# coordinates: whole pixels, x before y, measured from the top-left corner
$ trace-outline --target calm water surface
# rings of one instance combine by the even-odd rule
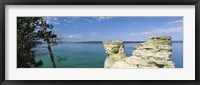
[[[61,43],[55,46],[52,46],[52,50],[55,57],[54,57],[56,64],[57,68],[102,68],[104,67],[104,63],[106,56],[104,48],[102,43]],[[172,60],[175,64],[176,68],[183,68],[183,43],[179,42],[178,43],[174,43],[172,44],[173,48],[172,56]],[[51,63],[47,48],[41,47],[37,47],[39,48],[35,48],[36,52],[36,61],[42,60],[43,61],[43,65],[42,68],[52,68]],[[132,55],[132,51],[135,50],[134,46],[139,43],[125,43],[125,50],[127,55],[130,56]],[[45,44],[41,44],[40,46],[47,45]]]

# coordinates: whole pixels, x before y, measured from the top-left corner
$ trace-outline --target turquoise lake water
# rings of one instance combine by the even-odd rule
[[[102,43],[59,43],[58,45],[54,46],[52,46],[52,50],[55,57],[54,58],[57,68],[103,68],[104,66],[104,62],[106,58],[106,54]],[[177,42],[172,44],[173,49],[172,56],[172,60],[175,64],[176,68],[183,68],[183,43],[181,42]],[[47,48],[37,47],[39,48],[35,48],[36,61],[41,60],[43,61],[43,66],[40,68],[51,68],[52,66],[48,52]],[[132,51],[135,50],[134,46],[139,43],[125,43],[125,49],[127,56],[131,56],[132,55]],[[40,44],[40,46],[45,45],[47,44]]]

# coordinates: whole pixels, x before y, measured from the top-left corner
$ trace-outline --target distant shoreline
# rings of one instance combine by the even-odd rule
[[[65,43],[103,43],[103,41],[81,41],[79,42],[62,42]],[[125,43],[142,43],[147,41],[122,41]],[[183,43],[183,41],[172,41],[172,43]]]
[[[79,42],[58,42],[61,43],[103,43],[103,41],[81,41]],[[125,43],[143,43],[147,41],[145,41],[122,41]],[[172,43],[183,43],[183,41],[172,41]],[[45,44],[42,42],[37,42],[37,44]]]

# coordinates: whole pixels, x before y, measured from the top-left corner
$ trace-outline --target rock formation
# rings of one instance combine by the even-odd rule
[[[114,41],[108,42],[110,41],[106,41],[104,42],[103,42],[107,55],[106,62],[110,62],[109,63],[105,63],[105,68],[110,68],[110,66],[111,66],[117,61],[124,60],[122,59],[126,58],[126,56],[123,43],[122,41]]]
[[[171,60],[172,50],[172,46],[171,37],[169,36],[153,36],[155,37],[151,37],[147,42],[141,43],[135,46],[136,50],[135,49],[132,53],[132,56],[128,57],[126,56],[123,43],[122,41],[105,41],[103,42],[107,55],[104,66],[106,68],[175,68],[174,64]]]

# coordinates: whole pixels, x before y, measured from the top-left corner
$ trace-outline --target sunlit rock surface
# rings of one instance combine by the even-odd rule
[[[171,37],[169,36],[153,36],[155,37],[151,37],[147,42],[141,43],[135,46],[136,50],[135,49],[132,53],[132,56],[128,57],[126,56],[123,43],[122,41],[105,41],[103,42],[107,55],[104,66],[106,68],[175,68],[174,64],[171,60],[172,50],[172,44]]]
[[[122,59],[126,58],[125,49],[124,51],[124,46],[123,42],[119,41],[105,41],[103,42],[107,55],[105,66],[105,68],[112,68],[109,66],[111,66],[117,61],[124,60]]]

